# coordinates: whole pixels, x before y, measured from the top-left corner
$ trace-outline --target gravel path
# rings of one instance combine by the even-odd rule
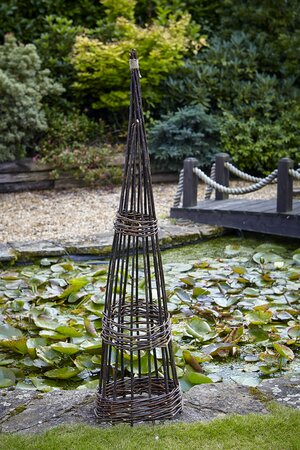
[[[23,242],[89,236],[105,232],[112,231],[114,217],[119,204],[120,187],[115,187],[111,189],[100,189],[82,188],[58,191],[51,190],[4,194],[0,194],[0,243],[18,241]],[[173,198],[176,191],[176,184],[154,184],[153,187],[158,220],[168,218],[170,206],[173,202]],[[269,198],[276,197],[276,186],[270,185],[259,191],[243,196],[250,198]],[[198,193],[199,199],[204,198],[204,185],[200,183]],[[241,183],[232,183],[232,186],[244,185]]]

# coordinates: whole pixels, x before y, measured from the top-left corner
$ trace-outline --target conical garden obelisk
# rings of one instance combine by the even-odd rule
[[[102,359],[95,414],[100,420],[110,422],[129,422],[152,421],[160,419],[170,419],[182,410],[182,402],[172,350],[170,318],[168,312],[161,256],[158,243],[158,233],[152,189],[149,156],[146,141],[140,84],[140,75],[136,53],[133,49],[130,54],[131,92],[128,133],[124,176],[119,207],[114,226],[115,230],[107,284],[102,329]]]

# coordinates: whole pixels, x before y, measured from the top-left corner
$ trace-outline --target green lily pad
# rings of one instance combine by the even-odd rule
[[[80,351],[80,347],[78,345],[70,343],[62,342],[58,342],[51,345],[51,348],[56,351],[64,354],[71,355],[79,352]]]
[[[6,388],[14,385],[16,380],[15,374],[13,370],[8,368],[2,367],[0,367],[0,388]]]
[[[55,328],[55,331],[65,336],[70,337],[81,337],[83,334],[83,332],[77,330],[76,328],[69,326],[61,325],[63,326],[57,326],[59,327]]]
[[[259,311],[254,311],[250,312],[245,315],[245,318],[247,322],[255,325],[259,325],[269,323],[272,317],[272,312],[270,311],[261,311],[257,310]]]
[[[24,354],[26,354],[28,350],[27,349],[27,344],[26,346],[27,341],[27,337],[24,336],[12,339],[6,339],[0,340],[0,347],[5,347],[17,353]]]
[[[287,346],[283,344],[279,343],[274,343],[273,346],[280,356],[284,356],[283,357],[288,359],[289,360],[293,360],[295,356],[292,350]]]
[[[49,378],[58,379],[65,379],[63,380],[69,379],[75,376],[79,373],[80,373],[80,370],[76,368],[68,366],[68,367],[61,368],[59,369],[55,369],[45,372],[44,375]]]
[[[10,338],[20,337],[23,336],[23,333],[18,329],[8,324],[4,323],[0,323],[0,340]]]
[[[190,321],[186,323],[186,330],[188,334],[202,341],[205,341],[211,339],[213,335],[212,331],[208,323],[204,320],[198,317],[193,317]]]
[[[205,375],[201,373],[195,372],[189,372],[187,376],[187,380],[193,385],[204,384],[208,383],[212,383],[212,379]]]
[[[300,325],[295,325],[297,326],[290,327],[288,330],[288,334],[291,338],[296,339],[300,338]]]

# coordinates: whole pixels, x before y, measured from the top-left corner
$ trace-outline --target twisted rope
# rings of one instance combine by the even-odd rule
[[[179,207],[181,199],[183,192],[184,171],[184,169],[182,169],[179,174],[179,179],[176,193],[174,197],[174,200],[173,207]]]
[[[297,180],[300,180],[300,172],[298,170],[290,169],[289,170],[289,174],[294,178]]]
[[[205,190],[205,194],[204,198],[205,200],[209,200],[213,191],[214,190],[212,186],[206,184]],[[215,171],[216,165],[214,162],[212,165],[210,174],[210,178],[215,181]]]
[[[209,185],[213,188],[221,192],[226,193],[233,195],[239,195],[248,193],[256,191],[271,183],[277,176],[278,170],[276,169],[266,177],[261,180],[253,185],[241,188],[232,188],[226,187],[216,182],[206,175],[202,170],[198,168],[194,168],[193,170],[196,175],[205,183]]]
[[[246,180],[246,181],[255,182],[253,183],[259,182],[263,180],[263,178],[256,177],[248,174],[240,170],[228,161],[224,163],[225,167],[232,173],[240,178]]]

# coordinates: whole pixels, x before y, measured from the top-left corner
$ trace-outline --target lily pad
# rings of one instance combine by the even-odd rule
[[[6,388],[14,385],[16,380],[15,374],[14,371],[8,368],[0,367],[0,388]]]
[[[259,311],[253,311],[246,314],[245,317],[247,322],[252,324],[259,325],[269,323],[272,317],[272,312],[270,311],[261,311],[257,310]]]
[[[72,367],[68,366],[59,369],[55,369],[45,372],[44,375],[49,378],[58,379],[62,379],[64,380],[69,379],[77,375],[80,371],[79,369]]]
[[[56,351],[64,354],[71,355],[79,352],[80,351],[80,347],[78,345],[70,343],[62,342],[58,342],[51,345],[51,348]]]

